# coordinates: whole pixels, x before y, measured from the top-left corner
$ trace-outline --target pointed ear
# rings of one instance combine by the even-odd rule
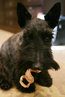
[[[27,21],[31,19],[33,17],[31,15],[27,10],[23,4],[19,3],[17,5],[17,11],[18,23],[20,27],[24,27],[26,25]]]
[[[61,10],[61,4],[59,2],[55,4],[45,16],[45,19],[50,27],[53,28],[58,24],[58,22]]]

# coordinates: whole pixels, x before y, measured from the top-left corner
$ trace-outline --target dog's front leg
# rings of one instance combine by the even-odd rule
[[[16,85],[17,89],[18,89],[23,92],[28,93],[34,92],[35,90],[35,86],[33,82],[28,88],[24,88],[20,83],[20,77],[24,75],[26,71],[27,70],[20,69],[18,70],[14,70],[13,78],[14,80],[14,84]],[[23,79],[23,82],[26,86],[28,83],[26,79]]]
[[[45,71],[39,73],[37,78],[36,83],[42,86],[50,87],[52,84],[52,79],[49,74],[47,70],[43,70]]]

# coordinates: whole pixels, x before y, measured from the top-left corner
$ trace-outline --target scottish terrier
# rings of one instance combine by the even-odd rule
[[[53,32],[53,29],[58,23],[59,18],[61,9],[61,4],[59,2],[55,4],[45,16],[45,20],[42,20],[38,18],[34,18],[34,20],[31,15],[24,6],[23,4],[19,3],[17,5],[17,11],[18,23],[23,30],[23,31],[16,34],[15,34],[6,41],[3,44],[0,49],[0,88],[4,90],[6,90],[10,89],[13,85],[14,82],[14,84],[20,91],[30,93],[35,91],[35,83],[36,83],[42,86],[50,87],[52,84],[52,79],[49,74],[48,71],[50,69],[55,68],[53,69],[58,70],[59,68],[59,66],[56,61],[54,61],[51,49],[51,41],[53,37],[52,30]],[[26,88],[20,85],[19,80],[20,80],[20,76],[25,74],[25,73],[28,68],[31,68],[37,70],[41,70],[41,72],[37,74],[32,72],[32,74],[34,77],[34,83],[31,84],[30,87]],[[24,78],[24,83],[27,84],[27,82]]]

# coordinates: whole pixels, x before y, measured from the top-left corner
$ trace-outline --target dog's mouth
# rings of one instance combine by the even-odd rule
[[[30,68],[33,70],[30,72],[38,73],[42,72],[42,69],[38,68]]]
[[[26,70],[25,75],[21,76],[20,79],[20,83],[24,88],[28,88],[33,82],[34,84],[34,77],[32,73],[36,73],[37,74],[41,72],[41,70],[35,70],[30,68]],[[25,80],[29,83],[25,85],[23,82],[23,79],[27,79]]]
[[[27,69],[30,68],[33,70],[40,71],[38,72],[42,71],[42,66],[41,66],[34,62],[30,61],[25,61],[24,65],[26,65]]]

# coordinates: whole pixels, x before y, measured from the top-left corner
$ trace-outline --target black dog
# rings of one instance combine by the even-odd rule
[[[38,85],[46,86],[48,87],[52,85],[52,79],[49,74],[48,71],[48,69],[55,68],[53,69],[57,70],[59,69],[59,65],[54,61],[51,50],[51,41],[53,36],[52,33],[52,29],[58,24],[58,20],[60,15],[60,12],[61,8],[60,3],[56,3],[52,8],[45,16],[45,20],[37,19],[38,18],[32,19],[32,17],[28,11],[26,9],[21,3],[18,3],[17,8],[18,24],[19,22],[20,27],[24,28],[23,32],[18,33],[9,38],[2,46],[0,50],[0,88],[6,90],[10,89],[12,87],[12,83],[14,83],[18,89],[24,92],[30,92],[28,93],[35,91],[35,83],[40,84]],[[34,75],[35,82],[32,84],[31,84],[29,88],[25,88],[21,86],[19,82],[20,76],[25,74],[25,73],[28,68],[37,69],[41,70],[41,73],[37,74],[36,73],[32,73],[33,77]],[[24,78],[24,83],[27,84],[27,82]]]

